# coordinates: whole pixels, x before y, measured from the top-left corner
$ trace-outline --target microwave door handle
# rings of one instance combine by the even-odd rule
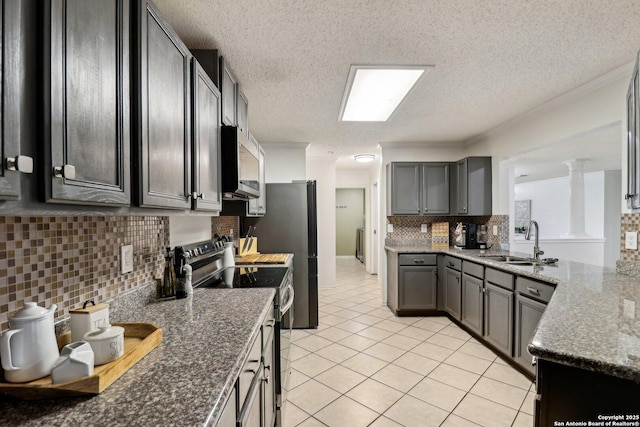
[[[290,309],[294,302],[294,296],[295,294],[294,289],[292,284],[291,284],[287,286],[288,295],[289,293],[289,298],[287,302],[280,310],[281,315],[283,315]]]

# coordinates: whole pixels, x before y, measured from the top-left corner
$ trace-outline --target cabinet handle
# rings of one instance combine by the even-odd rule
[[[267,384],[269,384],[269,377],[265,376],[263,379],[263,381]]]
[[[422,259],[414,259],[414,263],[424,263],[424,260]]]
[[[625,194],[624,198],[625,200],[632,199],[636,196],[633,194]]]
[[[72,165],[64,165],[62,166],[55,166],[53,169],[53,176],[57,178],[64,178],[73,180],[74,179],[76,174],[75,167]]]
[[[270,371],[271,367],[271,365],[265,365],[264,368],[265,371]]]
[[[537,364],[537,358],[536,356],[532,356],[532,363],[531,361],[532,366],[536,366]]]
[[[197,196],[198,199],[204,199],[204,193],[199,193]]]
[[[459,283],[460,282],[460,278],[458,277],[456,277],[456,281]]]
[[[5,162],[6,170],[16,171],[29,174],[33,172],[33,158],[29,156],[19,155],[15,157],[7,157]]]
[[[527,290],[532,294],[539,296],[540,295],[540,291],[537,288],[527,287]]]

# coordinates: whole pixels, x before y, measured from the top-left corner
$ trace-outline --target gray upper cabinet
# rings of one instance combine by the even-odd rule
[[[248,138],[250,137],[249,131],[248,120],[248,100],[246,96],[239,87],[236,83],[236,110],[237,125],[241,132]]]
[[[151,1],[141,1],[137,3],[136,76],[136,123],[137,141],[134,170],[136,171],[137,184],[136,201],[139,206],[190,209],[191,202],[191,54]]]
[[[219,212],[222,208],[221,175],[220,153],[221,147],[220,141],[221,135],[220,112],[221,104],[219,91],[204,69],[200,66],[199,62],[194,58],[192,62],[193,74],[193,91],[192,95],[193,105],[192,115],[193,119],[193,182],[192,207],[196,210]]]
[[[387,165],[387,196],[388,200],[387,205],[388,215],[417,215],[421,213],[420,206],[420,193],[421,189],[420,184],[421,171],[422,167],[421,163],[395,162]]]
[[[426,215],[446,215],[450,214],[449,199],[450,186],[449,179],[450,163],[422,163],[422,204],[421,202],[422,213]]]
[[[454,212],[459,215],[469,215],[484,216],[492,214],[492,180],[491,157],[470,157],[458,161],[455,165],[456,169],[455,180],[453,180],[452,191],[455,194],[456,208]]]
[[[265,151],[259,144],[251,134],[250,137],[250,141],[257,146],[259,153],[259,174],[260,194],[258,198],[250,198],[247,202],[247,216],[264,216],[266,213],[266,187],[265,176],[266,172],[265,155]]]
[[[450,189],[449,178],[450,163],[434,163],[394,162],[388,166],[388,215],[449,215],[449,193]]]
[[[29,173],[33,172],[33,159],[21,151],[22,124],[21,115],[25,108],[27,98],[24,92],[25,79],[21,76],[26,70],[23,63],[24,59],[26,38],[21,31],[21,20],[22,2],[0,0],[0,8],[2,12],[0,26],[1,37],[0,42],[0,98],[2,105],[0,112],[0,121],[2,128],[0,132],[0,166],[0,199],[11,200],[21,199],[21,187],[20,172]]]
[[[220,89],[222,100],[222,114],[221,119],[223,124],[229,126],[237,126],[238,122],[237,117],[237,98],[236,96],[237,82],[230,70],[224,58],[221,56],[219,59],[220,85]]]
[[[43,132],[44,154],[43,169],[45,202],[114,205],[129,205],[131,198],[130,171],[130,52],[130,2],[123,0],[49,0],[44,3],[44,37]]]
[[[639,82],[638,59],[636,59],[635,67],[629,84],[629,88],[627,94],[627,182],[627,188],[625,197],[627,206],[630,209],[640,208],[640,121]]]

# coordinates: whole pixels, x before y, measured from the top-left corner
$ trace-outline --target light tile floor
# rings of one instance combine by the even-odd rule
[[[283,427],[304,426],[458,426],[533,426],[534,384],[445,317],[395,317],[387,307],[381,305],[381,292],[376,277],[366,273],[361,263],[355,259],[338,258],[336,288],[321,289],[319,299],[320,325],[317,330],[295,330],[291,353],[293,367],[283,418]]]

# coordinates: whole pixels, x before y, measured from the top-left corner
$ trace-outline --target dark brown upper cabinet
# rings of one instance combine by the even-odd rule
[[[134,116],[136,137],[134,157],[134,176],[136,180],[136,202],[138,206],[183,209],[191,209],[191,55],[189,51],[152,2],[143,0],[135,3],[137,28],[135,44],[135,111]]]
[[[237,109],[237,98],[236,96],[237,82],[222,55],[219,60],[220,64],[219,68],[220,74],[220,89],[222,100],[222,114],[221,118],[224,125],[231,126],[238,126]]]
[[[46,0],[43,4],[44,13],[43,112],[43,132],[44,154],[43,169],[45,202],[123,206],[130,204],[131,195],[130,174],[130,51],[130,2],[123,0]]]
[[[31,173],[33,169],[33,159],[27,155],[21,149],[22,132],[23,122],[20,117],[26,109],[26,97],[24,89],[26,79],[23,77],[26,70],[25,63],[26,44],[27,40],[22,31],[26,19],[20,2],[0,0],[1,19],[0,24],[0,55],[0,155],[0,199],[7,200],[17,200],[21,198],[21,184],[20,173]]]
[[[192,62],[193,74],[193,91],[192,95],[193,103],[193,195],[193,209],[199,210],[219,212],[222,208],[220,153],[221,147],[220,141],[221,135],[220,112],[221,106],[220,93],[211,79],[195,57]]]

